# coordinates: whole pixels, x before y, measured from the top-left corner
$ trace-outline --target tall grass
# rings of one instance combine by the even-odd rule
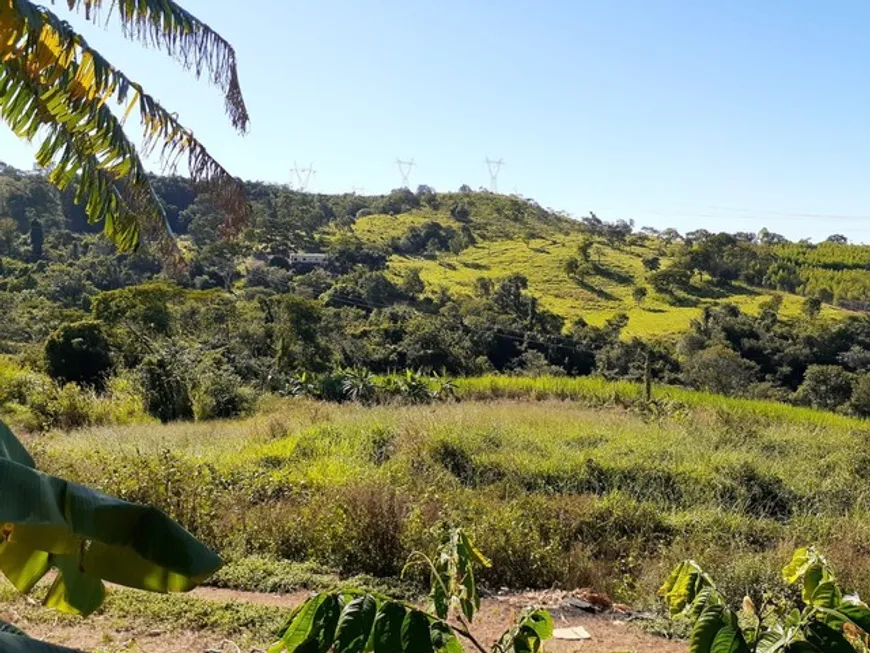
[[[30,440],[43,468],[127,498],[160,506],[230,559],[250,557],[314,563],[346,575],[395,576],[412,549],[432,550],[444,524],[465,524],[496,565],[482,575],[488,587],[598,586],[625,600],[648,601],[669,565],[688,554],[699,558],[737,595],[768,580],[765,570],[778,568],[794,545],[817,541],[846,572],[845,583],[863,592],[870,588],[870,527],[865,526],[870,500],[870,432],[861,421],[768,403],[730,400],[668,388],[674,406],[658,414],[634,409],[638,386],[590,379],[521,379],[493,377],[460,381],[464,402],[419,406],[363,406],[296,400],[270,400],[254,418],[225,422],[92,428],[70,433],[59,432]]]
[[[456,381],[458,393],[463,398],[478,400],[497,399],[557,399],[579,401],[591,405],[617,405],[626,406],[635,404],[643,398],[643,384],[626,381],[609,381],[597,376],[577,377],[517,377],[497,375],[462,378]],[[764,419],[787,423],[806,423],[826,427],[859,428],[870,430],[870,422],[829,412],[803,407],[796,407],[773,401],[736,398],[674,386],[657,385],[654,389],[654,399],[678,402],[687,408],[697,408],[705,410],[723,410],[736,416],[742,416],[753,419]]]

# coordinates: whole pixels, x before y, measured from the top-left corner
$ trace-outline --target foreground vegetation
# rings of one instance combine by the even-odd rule
[[[672,615],[686,617],[692,624],[689,651],[693,653],[717,653],[725,651],[736,653],[866,653],[870,639],[870,608],[855,594],[845,594],[827,560],[812,547],[804,547],[797,550],[783,572],[783,580],[795,590],[789,593],[766,592],[762,596],[763,602],[757,607],[750,596],[744,598],[739,612],[731,609],[728,599],[720,592],[712,578],[694,560],[686,560],[676,567],[660,589]]]
[[[635,603],[651,602],[662,577],[675,562],[692,554],[716,575],[724,592],[737,596],[780,581],[775,573],[788,551],[807,541],[820,542],[844,573],[844,582],[862,592],[869,590],[870,560],[861,553],[870,543],[864,508],[870,489],[863,450],[870,434],[859,420],[757,402],[662,403],[657,413],[607,404],[603,397],[598,407],[554,400],[467,402],[417,406],[360,407],[301,400],[278,400],[247,421],[100,428],[32,440],[41,466],[119,496],[160,507],[246,572],[224,576],[222,585],[254,589],[266,586],[286,561],[309,561],[345,575],[397,576],[410,552],[434,550],[444,523],[463,525],[492,559],[493,567],[480,572],[486,587],[594,586]],[[259,566],[243,562],[255,556]]]

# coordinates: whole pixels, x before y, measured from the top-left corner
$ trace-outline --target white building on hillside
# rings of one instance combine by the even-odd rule
[[[328,258],[326,254],[318,253],[290,253],[287,257],[288,262],[292,264],[324,265],[328,262]]]

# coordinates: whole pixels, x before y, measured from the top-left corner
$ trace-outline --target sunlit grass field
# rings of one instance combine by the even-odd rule
[[[624,600],[647,603],[670,564],[689,554],[701,560],[737,595],[778,579],[777,570],[795,545],[816,541],[829,553],[850,587],[870,592],[870,529],[867,509],[870,498],[870,429],[865,421],[767,402],[727,399],[674,388],[656,388],[657,408],[641,407],[637,385],[589,379],[522,379],[490,377],[459,381],[459,403],[367,407],[282,399],[265,401],[255,418],[229,422],[109,427],[30,438],[43,468],[127,498],[160,506],[238,565],[256,555],[261,560],[255,587],[269,586],[269,570],[291,562],[315,564],[344,576],[396,577],[412,550],[431,550],[445,524],[465,524],[495,564],[482,575],[487,587],[597,586]],[[248,574],[235,574],[223,583],[246,587]]]
[[[564,317],[569,322],[581,317],[591,324],[600,325],[619,311],[627,313],[630,319],[624,334],[628,336],[650,337],[673,336],[686,330],[691,320],[699,315],[704,306],[729,301],[752,315],[758,313],[761,303],[770,298],[772,292],[737,286],[726,290],[716,289],[703,284],[697,286],[697,296],[682,298],[687,305],[676,305],[668,298],[652,291],[639,307],[631,297],[635,285],[646,285],[643,257],[657,255],[654,249],[636,246],[616,249],[600,244],[593,250],[593,261],[598,262],[603,273],[590,276],[581,283],[568,278],[563,269],[565,260],[575,255],[582,236],[579,232],[560,232],[549,228],[545,236],[525,240],[519,235],[510,239],[482,240],[458,254],[441,252],[435,258],[391,256],[388,270],[398,280],[408,268],[418,267],[430,293],[442,286],[457,294],[471,294],[475,278],[482,276],[497,280],[513,273],[521,273],[529,279],[529,291],[540,299],[542,306]],[[393,216],[375,215],[358,219],[354,226],[355,233],[365,241],[383,244],[406,233],[408,228],[432,220],[458,229],[459,223],[440,212],[426,210]],[[789,317],[798,316],[804,298],[783,292],[782,316]],[[828,316],[843,315],[845,311],[826,306],[823,313]],[[667,257],[661,257],[664,267],[671,263]]]

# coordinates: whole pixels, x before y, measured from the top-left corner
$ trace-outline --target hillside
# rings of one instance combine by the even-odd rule
[[[119,255],[75,205],[71,192],[59,194],[42,175],[0,167],[0,353],[0,412],[32,430],[154,418],[164,421],[226,417],[251,412],[258,398],[270,394],[302,394],[339,401],[351,398],[379,401],[427,390],[417,375],[378,390],[372,376],[412,371],[453,375],[597,375],[611,380],[644,378],[725,394],[787,401],[870,416],[870,320],[861,311],[870,295],[870,248],[845,244],[840,236],[822,244],[790,243],[779,235],[637,230],[631,222],[606,222],[592,215],[576,220],[524,198],[463,189],[455,193],[401,189],[382,196],[303,194],[279,186],[253,182],[246,185],[253,215],[244,233],[229,242],[222,237],[223,214],[184,178],[156,178],[155,183],[187,265],[164,270],[161,259],[144,247],[132,255]]]
[[[723,286],[694,280],[680,299],[653,291],[639,306],[632,296],[633,288],[647,285],[643,258],[659,255],[663,268],[673,264],[675,257],[662,254],[661,244],[655,240],[612,248],[602,243],[597,246],[595,270],[581,282],[569,277],[564,270],[565,261],[575,255],[585,236],[577,224],[543,224],[506,225],[499,218],[485,215],[469,221],[474,234],[482,234],[475,244],[458,253],[442,252],[428,256],[391,255],[388,267],[394,279],[401,279],[410,268],[420,267],[422,278],[431,291],[445,286],[451,293],[472,294],[475,280],[482,276],[496,280],[510,273],[520,273],[529,279],[529,292],[540,299],[542,306],[572,322],[580,317],[598,327],[618,313],[626,313],[630,319],[623,333],[627,336],[657,337],[682,333],[705,307],[730,302],[749,314],[758,314],[761,304],[777,293],[783,297],[781,313],[785,318],[799,315],[804,298],[794,293],[754,287],[740,283]],[[393,238],[402,236],[409,228],[434,221],[446,227],[458,228],[461,224],[442,211],[420,210],[398,215],[372,215],[358,219],[353,226],[354,233],[368,243],[386,245]],[[823,313],[832,318],[844,314],[841,308],[826,306]]]
[[[783,295],[781,314],[786,317],[798,315],[803,295],[819,296],[827,305],[823,312],[831,318],[842,313],[834,308],[863,308],[870,291],[870,247],[827,242],[817,246],[788,242],[774,234],[770,243],[755,242],[750,247],[763,248],[769,259],[790,267],[787,283],[748,283],[741,281],[714,283],[693,276],[679,294],[661,293],[649,287],[642,259],[655,255],[665,269],[686,252],[689,239],[668,242],[636,232],[628,243],[611,244],[597,237],[592,253],[596,264],[581,282],[566,275],[564,265],[590,233],[581,222],[518,197],[479,192],[439,193],[422,185],[415,194],[402,188],[386,196],[307,195],[274,185],[248,183],[255,218],[244,239],[251,251],[280,255],[295,251],[324,251],[349,230],[368,245],[383,249],[389,257],[389,276],[398,282],[410,268],[419,267],[429,295],[445,288],[450,292],[471,295],[476,277],[487,277],[495,281],[515,272],[528,278],[528,292],[539,299],[541,306],[572,322],[579,317],[596,326],[621,312],[630,317],[624,336],[657,336],[681,333],[705,306],[731,303],[754,315],[773,292]],[[67,230],[73,234],[93,234],[96,226],[88,225],[80,208],[73,205],[70,192],[60,195],[39,176],[0,166],[0,255],[14,255],[16,235],[28,233],[32,217],[38,217],[47,236]],[[186,179],[162,178],[156,181],[172,228],[180,237],[188,258],[217,239],[220,216]],[[456,248],[452,244],[412,253],[399,252],[395,242],[430,222],[457,233],[465,229],[473,241]],[[650,293],[639,306],[631,295],[636,286],[645,286]],[[243,262],[244,252],[238,252],[236,284],[251,266]]]

